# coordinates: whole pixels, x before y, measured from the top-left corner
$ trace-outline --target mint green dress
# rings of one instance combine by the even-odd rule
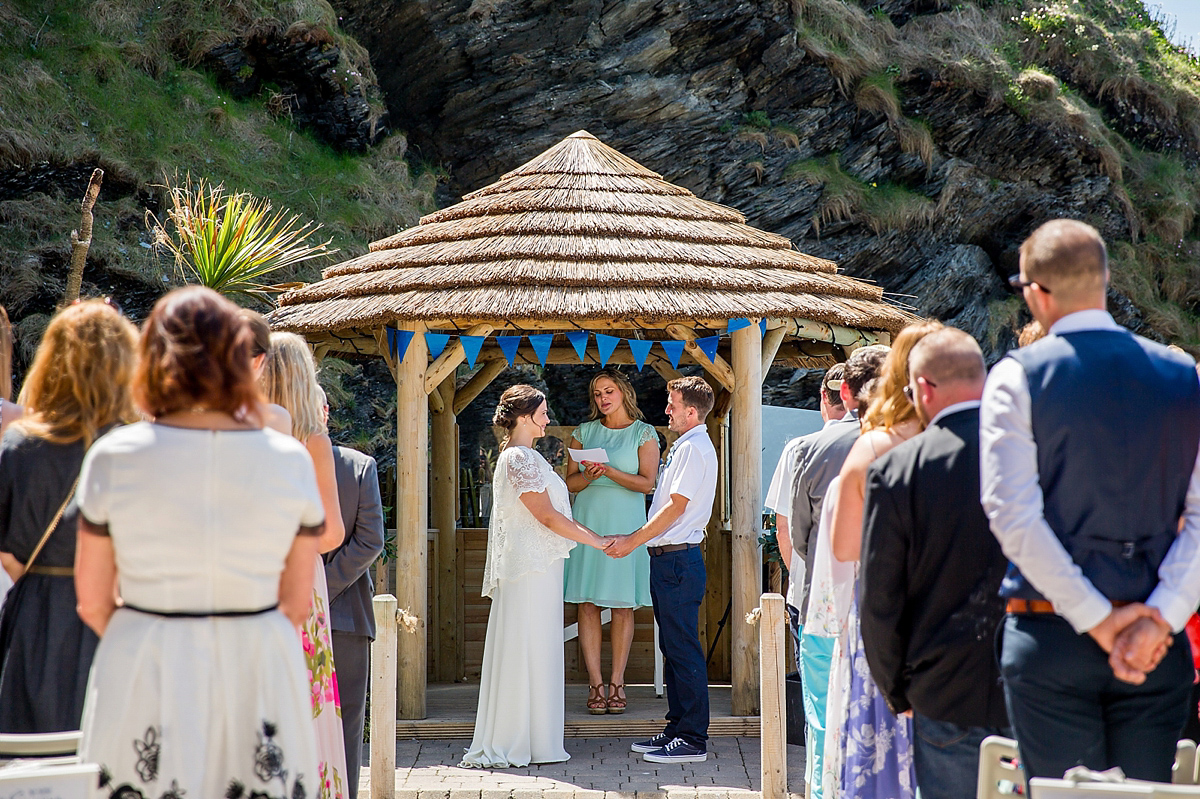
[[[576,546],[566,561],[564,573],[564,600],[571,603],[589,602],[601,607],[616,608],[633,608],[651,605],[649,578],[649,555],[643,545],[624,558],[613,558],[592,547]],[[600,535],[623,535],[634,531],[646,522],[646,495],[623,488],[605,476],[594,481],[575,496],[573,518]],[[634,475],[639,469],[638,448],[647,441],[657,441],[657,432],[645,421],[638,421],[620,430],[609,429],[599,420],[592,420],[577,428],[575,436],[583,448],[604,448],[612,467]]]

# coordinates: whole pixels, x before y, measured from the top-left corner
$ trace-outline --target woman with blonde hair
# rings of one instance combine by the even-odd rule
[[[291,333],[273,332],[261,379],[265,388],[267,401],[279,405],[291,416],[291,435],[304,444],[312,459],[326,520],[325,530],[318,542],[319,553],[331,551],[343,543],[345,532],[339,503],[332,446],[327,430],[315,363],[309,347],[301,337]],[[312,600],[308,616],[300,631],[308,668],[321,778],[320,797],[343,798],[347,771],[338,686],[334,664],[329,616],[329,598],[323,562],[319,555],[314,559]]]
[[[846,614],[842,633],[835,645],[829,685],[824,756],[826,798],[865,797],[869,799],[906,799],[916,795],[911,744],[911,718],[894,718],[878,691],[867,669],[859,624],[856,586],[849,607],[837,611]],[[870,392],[862,423],[862,433],[854,444],[828,494],[835,499],[830,512],[829,541],[835,560],[853,565],[852,579],[857,584],[867,469],[876,458],[919,433],[922,427],[908,393],[908,357],[916,342],[943,327],[940,322],[930,321],[909,325],[896,336],[879,375],[863,392]]]
[[[30,411],[7,431],[0,446],[0,562],[16,584],[7,597],[0,621],[0,733],[34,733],[79,729],[87,681],[98,637],[79,620],[73,575],[78,509],[74,490],[86,451],[110,427],[136,419],[130,388],[135,367],[137,335],[134,326],[103,300],[90,300],[65,308],[48,325],[23,386],[20,402]]]
[[[573,513],[577,521],[602,535],[625,535],[646,523],[646,495],[654,490],[659,459],[658,435],[654,428],[643,420],[632,384],[620,371],[606,367],[589,381],[590,420],[576,429],[568,448],[598,448],[607,451],[608,463],[577,463],[568,455],[566,486],[576,494]],[[588,711],[594,715],[625,712],[624,675],[634,635],[634,609],[650,605],[649,555],[643,545],[625,558],[614,559],[591,547],[576,547],[565,562],[564,601],[578,604],[579,640],[589,678]],[[601,656],[602,635],[601,608],[611,608],[612,660],[607,692],[603,680]]]
[[[24,413],[23,407],[12,402],[12,367],[13,337],[11,324],[5,308],[0,305],[0,436],[6,430],[10,424],[20,418]],[[0,599],[4,595],[0,591]]]

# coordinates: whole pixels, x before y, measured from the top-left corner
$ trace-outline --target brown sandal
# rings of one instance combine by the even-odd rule
[[[602,715],[608,712],[608,701],[604,694],[604,683],[594,685],[589,685],[589,695],[586,705],[590,714],[595,715]]]
[[[623,692],[624,684],[608,683],[611,688],[610,694],[607,700],[607,713],[612,714],[620,714],[624,713],[627,705],[627,701],[626,697],[618,695],[618,692]]]

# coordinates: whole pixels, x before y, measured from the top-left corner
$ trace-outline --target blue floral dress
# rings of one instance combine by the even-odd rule
[[[854,797],[865,799],[915,799],[916,787],[913,759],[911,720],[907,717],[899,718],[892,714],[871,676],[866,658],[861,633],[857,585],[848,620],[848,656],[850,663],[850,681],[847,715],[843,729],[845,751],[839,790],[839,799]]]

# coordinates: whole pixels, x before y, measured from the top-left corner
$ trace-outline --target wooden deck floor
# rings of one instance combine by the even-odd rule
[[[666,709],[666,698],[656,698],[653,685],[627,685],[628,707],[624,714],[592,716],[586,710],[587,686],[582,684],[567,684],[566,692],[565,736],[578,738],[603,737],[651,736],[662,731]],[[478,700],[479,683],[458,683],[454,684],[430,684],[427,689],[427,718],[422,720],[398,720],[397,733],[399,739],[468,739],[472,737]],[[759,736],[760,721],[758,716],[736,717],[731,715],[731,690],[729,685],[711,685],[709,689],[710,701],[710,736]]]

